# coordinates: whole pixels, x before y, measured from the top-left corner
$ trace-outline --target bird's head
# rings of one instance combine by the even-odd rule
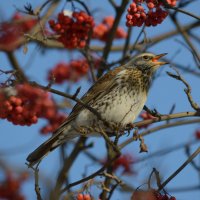
[[[155,55],[151,53],[143,53],[136,56],[128,63],[127,62],[127,67],[131,67],[133,66],[141,70],[142,71],[146,72],[148,71],[153,73],[155,71],[161,66],[169,63],[162,61],[160,61],[158,60],[167,54],[165,53],[157,55]]]

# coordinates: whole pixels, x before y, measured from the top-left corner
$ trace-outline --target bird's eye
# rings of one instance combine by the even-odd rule
[[[149,60],[149,57],[147,56],[143,56],[144,61],[145,60]]]

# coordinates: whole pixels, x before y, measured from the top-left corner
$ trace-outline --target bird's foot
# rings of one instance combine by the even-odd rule
[[[148,113],[153,116],[156,117],[160,118],[162,115],[163,114],[161,114],[155,109],[152,110],[150,109],[145,105],[143,109]]]

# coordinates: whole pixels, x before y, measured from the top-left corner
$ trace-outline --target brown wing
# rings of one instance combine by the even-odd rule
[[[72,111],[66,121],[59,126],[55,132],[54,132],[52,137],[42,144],[27,157],[27,161],[29,161],[30,165],[33,165],[43,158],[43,157],[58,146],[61,144],[58,141],[59,137],[67,126],[67,124],[73,120],[80,112],[84,107],[77,103],[74,107]],[[113,86],[115,77],[117,73],[124,69],[124,67],[119,67],[109,72],[99,79],[87,92],[81,99],[85,104],[91,105],[92,102],[95,101],[103,95],[107,93],[110,89]]]
[[[99,97],[108,92],[108,90],[112,87],[114,78],[118,72],[119,72],[124,69],[123,67],[119,67],[112,70],[110,71],[99,79],[98,80],[86,93],[81,99],[85,104],[90,105],[91,105],[92,102],[97,100]],[[64,126],[75,118],[80,112],[84,107],[81,105],[77,103],[72,110],[66,121],[62,124],[61,125],[56,131],[60,128]]]

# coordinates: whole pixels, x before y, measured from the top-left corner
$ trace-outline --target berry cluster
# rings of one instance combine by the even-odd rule
[[[155,200],[176,200],[176,198],[172,196],[166,195],[168,194],[163,194],[156,192],[154,193],[156,198]]]
[[[0,106],[0,118],[5,119],[6,119],[16,125],[20,125],[24,126],[25,125],[29,126],[35,123],[37,123],[38,118],[44,118],[48,120],[49,120],[52,130],[58,124],[54,122],[59,119],[59,123],[62,117],[62,121],[63,120],[63,116],[61,117],[57,110],[55,103],[48,93],[44,91],[41,89],[30,86],[32,85],[26,84],[20,84],[11,89],[9,88],[2,88],[0,92],[0,104],[4,106]],[[9,91],[12,90],[12,92]],[[45,132],[47,131],[42,131]]]
[[[80,193],[76,196],[76,200],[92,200],[92,199],[91,195],[87,194],[84,194]]]
[[[24,36],[22,35],[25,33],[26,33],[32,29],[33,27],[37,22],[37,20],[30,18],[25,17],[19,14],[19,13],[15,13],[10,22],[2,22],[0,25],[0,33],[1,31],[0,38],[0,49],[2,50],[11,51],[19,47],[20,44],[19,39]]]
[[[102,41],[107,41],[109,37],[109,34],[114,22],[114,17],[112,16],[109,16],[105,17],[101,23],[94,27],[93,34],[93,38],[98,39]],[[116,31],[115,37],[116,39],[125,38],[127,37],[127,33],[122,29],[124,28],[118,27]]]
[[[60,84],[64,82],[65,81],[70,81],[75,82],[79,80],[79,79],[87,74],[89,69],[89,65],[86,59],[81,59],[79,60],[74,60],[68,63],[64,63],[62,62],[57,64],[53,69],[49,71],[48,78],[48,80],[52,80],[52,78],[55,79],[55,83]],[[94,62],[95,68],[98,68],[99,62],[99,60],[95,60]]]
[[[66,115],[65,115],[61,113],[57,113],[53,118],[52,116],[49,120],[48,118],[48,124],[42,128],[41,128],[40,132],[43,134],[51,133],[55,130],[63,123],[66,118]]]
[[[2,106],[0,109],[0,118],[5,119],[6,119],[16,125],[30,125],[36,123],[38,118],[37,118],[36,114],[33,109],[31,113],[30,110],[31,103],[30,103],[25,100],[24,100],[19,96],[11,96],[7,97],[5,93],[3,91],[0,95],[0,102]]]
[[[126,174],[124,173],[130,174],[134,174],[134,171],[132,170],[132,166],[134,162],[134,158],[129,154],[126,154],[122,155],[117,159],[113,162],[113,171],[115,171],[119,169],[120,168],[124,169],[123,170],[123,172],[121,173]]]
[[[147,26],[155,26],[162,23],[165,18],[167,17],[168,13],[167,11],[162,8],[164,7],[162,2],[158,0],[133,0],[128,9],[128,13],[126,16],[126,20],[127,18],[126,24],[128,27],[133,26],[141,26],[144,24]],[[167,0],[167,3],[171,6],[175,6],[176,4],[176,0]],[[144,7],[145,5],[148,9],[148,11],[145,11],[145,7]]]
[[[145,199],[152,200],[176,200],[176,198],[172,196],[170,196],[166,194],[162,194],[158,192],[157,191],[152,189],[152,190],[145,191],[141,190],[138,190],[134,191],[133,196],[132,194],[131,200],[141,200]]]
[[[51,28],[55,33],[59,35],[58,37],[58,41],[64,44],[65,47],[70,49],[75,48],[84,48],[88,39],[89,32],[91,31],[94,26],[94,22],[93,18],[86,13],[82,11],[78,12],[73,12],[71,17],[66,15],[62,12],[58,14],[57,21],[53,20],[49,20],[49,24]]]
[[[52,79],[53,78],[55,82],[55,83],[60,84],[67,80],[69,80],[71,77],[71,71],[69,65],[66,63],[61,62],[57,64],[54,68],[49,71],[48,76],[48,80],[51,81]]]
[[[24,173],[19,176],[20,177],[15,177],[9,170],[7,173],[6,171],[6,176],[4,180],[0,182],[0,199],[17,200],[25,200],[25,198],[21,193],[20,188],[21,190],[21,185],[27,178],[27,173]]]

